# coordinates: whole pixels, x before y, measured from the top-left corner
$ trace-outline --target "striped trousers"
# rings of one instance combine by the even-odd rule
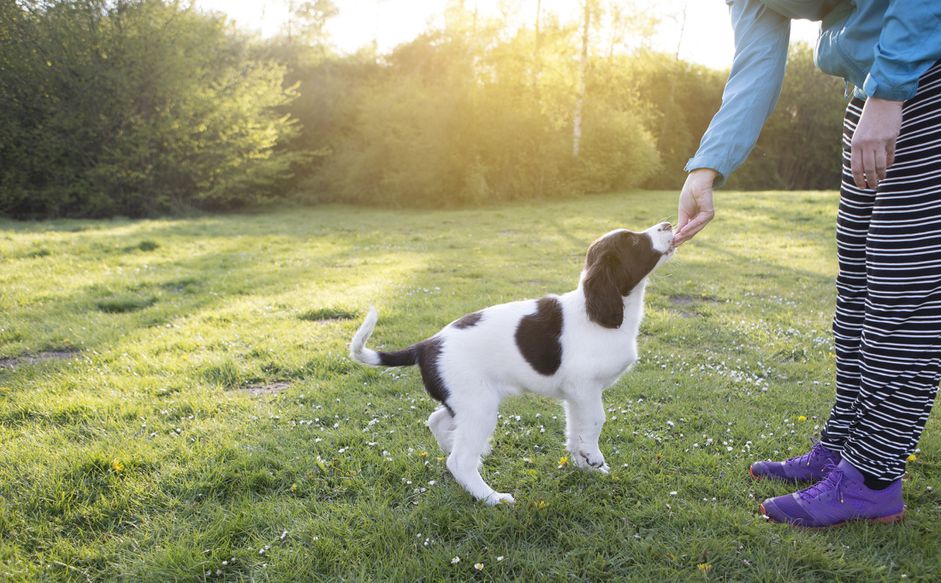
[[[892,481],[904,475],[905,460],[915,449],[934,402],[941,379],[941,62],[922,76],[916,96],[903,105],[903,119],[894,162],[877,191],[856,188],[850,168],[850,142],[865,102],[854,98],[848,105],[844,120],[842,185],[837,225],[839,272],[837,280],[837,305],[833,323],[837,372],[837,398],[821,437],[823,446],[842,453],[843,457],[874,482]]]

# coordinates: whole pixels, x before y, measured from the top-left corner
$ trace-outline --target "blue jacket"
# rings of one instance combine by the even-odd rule
[[[815,53],[815,63],[823,72],[841,77],[854,86],[854,94],[861,98],[872,97],[901,101],[911,98],[916,93],[919,77],[941,58],[941,0],[725,0],[729,5],[735,40],[735,54],[720,108],[710,124],[695,155],[686,165],[686,171],[709,167],[720,173],[719,184],[744,162],[757,140],[761,128],[775,107],[783,81],[792,19],[822,20],[821,31]]]

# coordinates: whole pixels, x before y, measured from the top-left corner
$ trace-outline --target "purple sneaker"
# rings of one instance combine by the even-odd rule
[[[802,527],[818,528],[836,526],[849,521],[864,520],[889,523],[901,520],[905,509],[903,501],[901,478],[895,481],[885,489],[873,490],[865,486],[863,474],[844,459],[828,475],[825,479],[809,488],[794,493],[765,500],[760,507],[761,513],[772,522],[780,522]]]
[[[767,478],[776,480],[797,482],[799,481],[816,482],[826,477],[830,468],[840,463],[841,455],[824,447],[820,442],[816,442],[809,452],[797,457],[791,458],[782,462],[766,461],[755,462],[749,467],[749,475],[756,480]]]

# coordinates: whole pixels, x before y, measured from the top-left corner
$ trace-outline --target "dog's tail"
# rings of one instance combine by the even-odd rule
[[[363,323],[354,335],[350,345],[350,354],[351,358],[361,363],[372,366],[386,366],[395,367],[416,365],[418,358],[418,352],[414,346],[395,352],[378,352],[368,348],[365,345],[373,331],[378,319],[378,315],[376,310],[372,305]]]

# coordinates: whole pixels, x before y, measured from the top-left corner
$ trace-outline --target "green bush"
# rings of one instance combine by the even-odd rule
[[[468,205],[551,198],[635,188],[679,189],[685,177],[683,170],[720,103],[726,74],[647,51],[605,55],[595,46],[586,66],[580,153],[573,155],[576,95],[579,82],[579,30],[571,23],[543,22],[538,39],[531,27],[510,31],[505,22],[479,22],[454,7],[444,30],[432,30],[382,56],[369,49],[345,57],[331,53],[322,26],[337,10],[329,0],[298,3],[297,34],[261,41],[244,36],[221,19],[167,0],[0,0],[0,214],[14,217],[152,215],[192,209],[229,210],[282,200],[311,204],[324,201],[422,207]],[[730,178],[730,189],[832,188],[838,185],[841,114],[844,106],[840,82],[814,71],[809,46],[793,47],[781,99],[748,162]]]
[[[57,2],[2,2],[0,36],[0,144],[0,213],[16,216],[60,216],[150,215],[191,207],[214,209],[238,207],[272,199],[299,153],[279,150],[278,145],[296,130],[288,117],[275,110],[292,99],[293,91],[282,87],[283,68],[253,57],[248,41],[226,27],[222,19],[158,0],[66,0]]]

